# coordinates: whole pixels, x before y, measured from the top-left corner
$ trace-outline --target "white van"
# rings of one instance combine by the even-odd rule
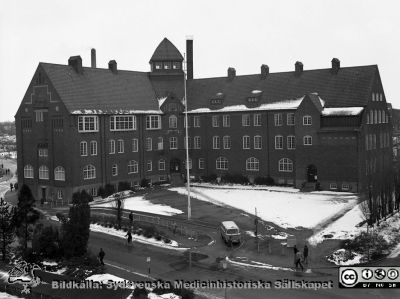
[[[227,244],[230,240],[230,242],[235,243],[240,243],[241,241],[241,235],[239,227],[237,226],[235,222],[231,221],[222,221],[220,227],[221,237]]]

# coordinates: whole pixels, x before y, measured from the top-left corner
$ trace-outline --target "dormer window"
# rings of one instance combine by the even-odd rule
[[[247,99],[248,103],[257,103],[259,101],[258,97],[248,97]]]
[[[154,65],[155,65],[155,69],[158,70],[162,69],[162,62],[155,62]]]
[[[212,105],[221,105],[223,103],[223,99],[214,99],[216,98],[212,99],[211,98],[210,103]]]
[[[181,69],[181,63],[179,62],[173,62],[172,66],[174,70],[175,69],[176,70]]]
[[[163,63],[164,69],[168,70],[171,69],[171,62],[165,62]]]

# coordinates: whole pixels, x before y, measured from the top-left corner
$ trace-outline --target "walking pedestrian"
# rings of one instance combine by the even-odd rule
[[[293,259],[294,265],[296,265],[296,261],[297,261],[296,255],[298,251],[297,247],[295,244],[293,248],[294,254],[294,261]]]
[[[175,236],[176,233],[177,225],[175,221],[173,223],[173,233]]]
[[[297,271],[298,267],[299,266],[300,266],[302,271],[304,271],[304,268],[301,262],[302,257],[302,253],[299,251],[297,251],[296,255],[296,259],[295,266]]]
[[[307,244],[304,245],[303,254],[303,260],[305,264],[308,264],[308,254],[309,252]]]
[[[12,193],[13,190],[13,183],[10,183],[10,189]]]
[[[130,230],[129,229],[126,235],[125,235],[127,238],[127,244],[130,245],[132,241],[132,235]]]
[[[98,255],[99,260],[101,264],[101,265],[105,265],[103,260],[105,255],[105,253],[101,247]]]

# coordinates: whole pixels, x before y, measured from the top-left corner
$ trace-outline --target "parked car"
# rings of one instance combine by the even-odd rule
[[[222,223],[221,221],[220,229],[221,237],[225,242],[226,243],[240,243],[241,241],[241,235],[239,227],[238,227],[234,221],[223,221]]]

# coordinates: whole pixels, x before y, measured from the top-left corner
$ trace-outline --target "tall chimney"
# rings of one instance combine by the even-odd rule
[[[96,51],[93,47],[91,50],[91,66],[92,68],[96,68]]]
[[[295,64],[295,73],[296,75],[300,75],[303,71],[303,66],[302,62],[298,61]]]
[[[337,58],[333,58],[331,62],[332,64],[332,72],[333,74],[337,74],[340,68],[340,60]]]
[[[262,65],[261,66],[261,78],[264,79],[266,78],[269,73],[269,66],[264,64]]]
[[[186,59],[187,67],[187,78],[188,80],[192,80],[193,78],[193,37],[189,36],[188,36],[186,40],[186,49],[187,55]]]
[[[117,62],[114,60],[110,60],[108,64],[109,71],[110,69],[112,73],[116,74],[117,72]]]
[[[68,65],[73,67],[73,68],[77,73],[81,74],[83,73],[82,60],[80,56],[71,56],[68,60]]]
[[[229,67],[227,72],[228,78],[229,80],[233,80],[234,79],[236,75],[236,72],[235,68]]]

